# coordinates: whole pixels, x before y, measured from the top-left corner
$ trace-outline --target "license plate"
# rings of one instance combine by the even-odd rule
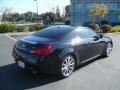
[[[23,62],[19,61],[18,64],[19,67],[24,68],[25,68],[25,64]]]

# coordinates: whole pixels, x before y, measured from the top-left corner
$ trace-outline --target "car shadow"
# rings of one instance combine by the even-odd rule
[[[24,90],[40,86],[45,85],[50,83],[55,82],[59,80],[61,79],[57,77],[49,74],[50,75],[43,73],[34,74],[30,71],[26,70],[24,70],[20,68],[14,64],[9,64],[11,65],[5,65],[7,66],[0,67],[0,90]]]
[[[49,83],[56,82],[62,79],[58,77],[53,75],[42,73],[34,74],[30,71],[19,68],[16,64],[11,64],[4,66],[0,67],[0,90],[24,90],[36,87],[38,87],[49,84]],[[91,63],[92,63],[97,60],[102,59],[100,58],[101,57],[97,58],[81,65],[75,70],[79,70],[79,69],[84,67]]]

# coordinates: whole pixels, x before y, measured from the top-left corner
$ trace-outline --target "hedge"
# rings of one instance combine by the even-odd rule
[[[32,26],[35,30],[38,30],[48,27],[47,25],[41,24],[39,23]]]
[[[22,32],[31,31],[29,32],[34,31],[35,31],[48,27],[47,25],[41,24],[39,23],[34,25],[30,27],[25,26],[27,27],[23,26],[17,27],[13,24],[9,24],[5,23],[3,24],[1,24],[0,27],[0,33],[13,32]]]
[[[1,24],[0,27],[0,33],[12,32],[16,31],[16,26],[13,24],[9,24],[3,23],[5,24]]]
[[[113,27],[112,28],[112,32],[120,32],[120,26],[118,25]]]

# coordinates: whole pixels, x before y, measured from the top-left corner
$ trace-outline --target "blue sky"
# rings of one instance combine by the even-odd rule
[[[11,7],[12,7],[14,12],[25,13],[23,12],[29,11],[36,12],[36,4],[34,0],[0,0],[0,8]],[[39,12],[40,13],[38,14],[43,13],[47,11],[51,11],[54,6],[55,8],[58,4],[59,8],[60,6],[61,12],[65,6],[66,5],[70,4],[70,0],[38,0]]]

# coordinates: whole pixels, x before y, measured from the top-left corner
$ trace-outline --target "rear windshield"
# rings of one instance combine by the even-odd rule
[[[68,33],[73,30],[73,28],[68,26],[69,27],[59,27],[55,26],[57,27],[53,26],[51,27],[49,27],[41,30],[33,34],[35,36],[46,38],[53,39],[59,39]]]

